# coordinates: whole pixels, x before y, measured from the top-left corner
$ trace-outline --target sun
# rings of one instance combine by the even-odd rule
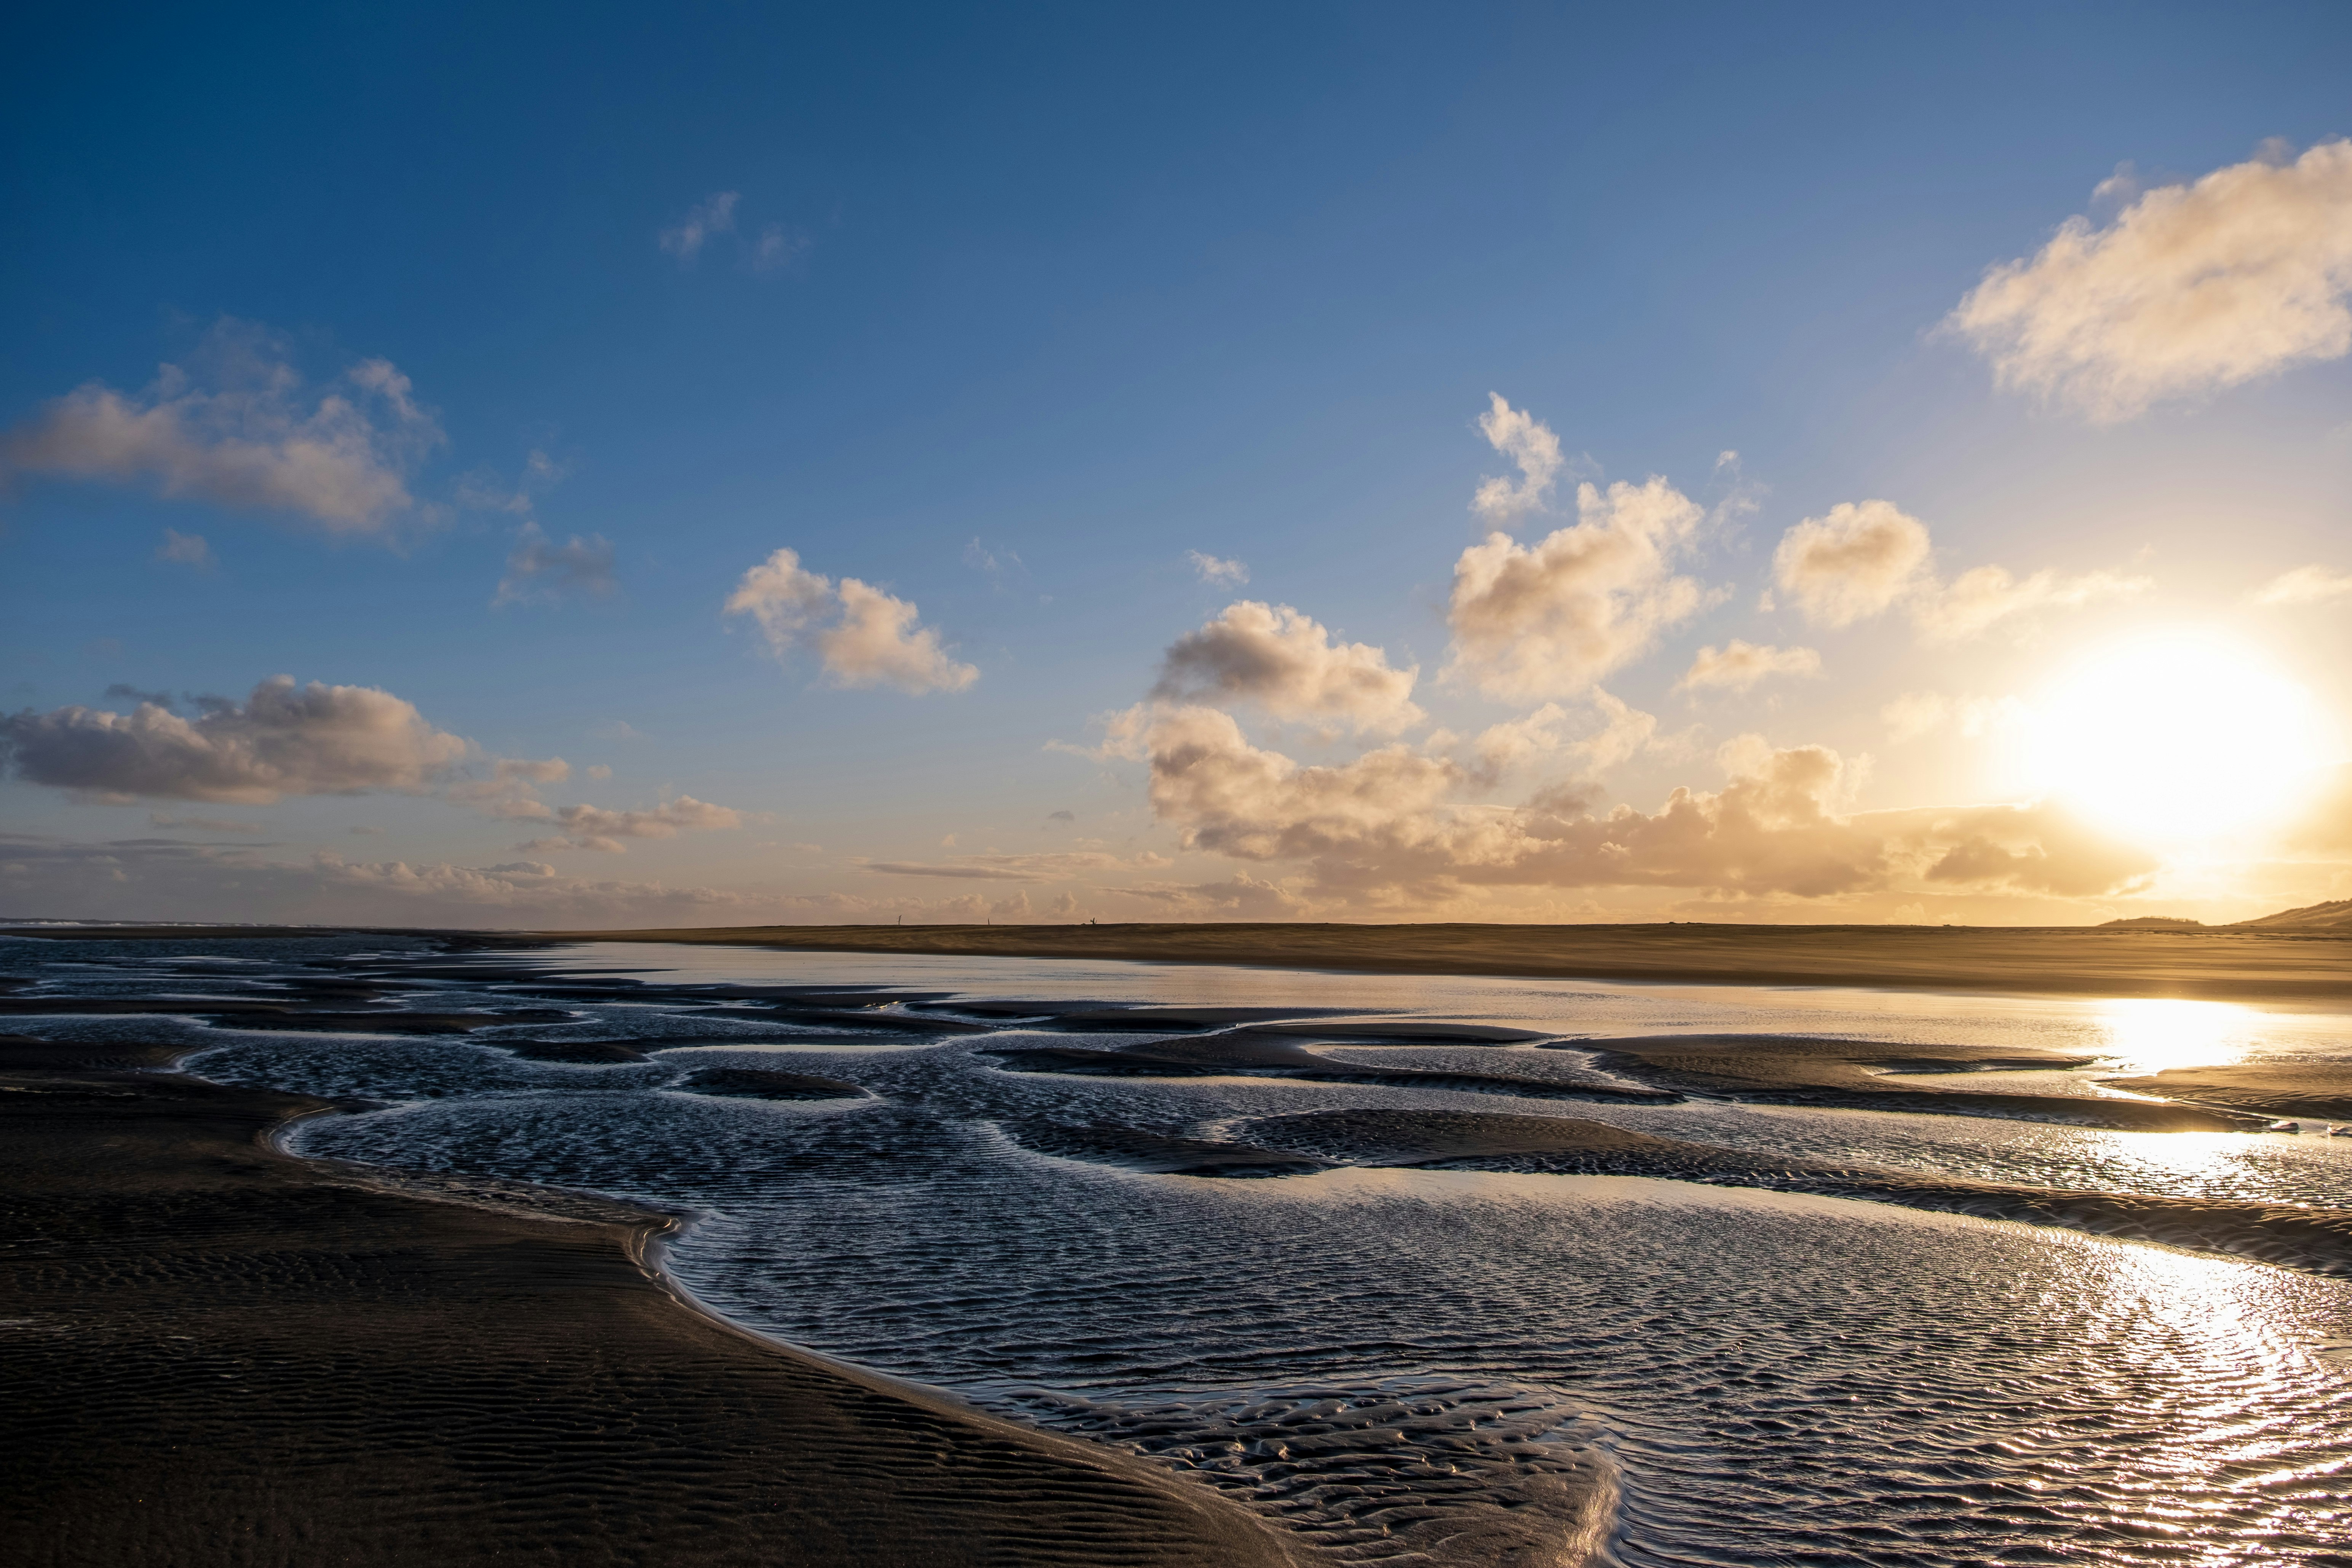
[[[2217,632],[2178,629],[2149,633],[2097,649],[2064,671],[2028,707],[2027,763],[2036,788],[2120,837],[2150,845],[2194,846],[2282,825],[2307,802],[2331,753],[2329,726],[2310,693],[2257,653]]]

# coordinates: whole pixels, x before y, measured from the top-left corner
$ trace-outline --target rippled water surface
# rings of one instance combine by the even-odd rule
[[[1105,1047],[1148,1037],[982,1020],[994,1032],[905,1037],[595,999],[565,1001],[571,1021],[495,1026],[467,1037],[247,1032],[177,1017],[20,1019],[26,1032],[184,1040],[205,1076],[377,1100],[383,1109],[304,1123],[299,1145],[319,1155],[591,1188],[697,1213],[668,1262],[701,1300],[782,1340],[956,1391],[1000,1413],[1141,1452],[1260,1510],[1348,1560],[1536,1563],[1570,1549],[1578,1496],[1615,1487],[1606,1552],[1622,1563],[2352,1563],[2352,1372],[2329,1347],[2352,1339],[2352,1284],[2219,1257],[1877,1205],[1624,1177],[1356,1167],[1255,1181],[1159,1174],[1035,1151],[1041,1124],[1219,1140],[1259,1117],[1343,1108],[1410,1108],[1585,1118],[1720,1147],[2032,1185],[2336,1205],[2352,1205],[2352,1140],[2219,1133],[2129,1133],[2052,1123],[1729,1104],[1626,1105],[1271,1078],[1101,1079],[1007,1070],[988,1046]],[[1583,984],[615,946],[485,958],[663,982],[898,987],[961,998],[1256,1006],[1507,1025],[1559,1038],[1731,1030],[2060,1050],[2100,1059],[2095,1070],[1991,1075],[2042,1092],[2101,1098],[2100,1076],[2214,1061],[2352,1055],[2352,1019],[2212,1005]],[[68,994],[251,991],[295,964],[346,964],[385,942],[214,943],[209,974],[171,945],[0,943],[5,970]],[[1608,1081],[1575,1049],[1348,1042],[1325,1057],[1569,1083]],[[845,1081],[863,1097],[775,1102],[681,1091],[684,1072],[706,1065],[790,1070]],[[500,1041],[635,1040],[651,1060],[597,1067],[520,1058]],[[457,976],[409,986],[415,1010],[514,1005],[512,991]]]

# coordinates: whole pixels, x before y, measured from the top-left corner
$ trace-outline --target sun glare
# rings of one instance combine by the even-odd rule
[[[2032,706],[2028,729],[2028,760],[2035,785],[2114,834],[2149,844],[2194,845],[2278,825],[2305,802],[2328,755],[2326,724],[2309,691],[2244,647],[2211,633],[2171,630],[2103,647],[2062,674]]]

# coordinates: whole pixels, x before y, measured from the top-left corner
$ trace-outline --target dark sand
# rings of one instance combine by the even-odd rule
[[[1404,973],[1494,974],[1665,982],[1825,985],[2179,997],[2341,1005],[2352,1001],[2352,931],[2282,929],[2149,930],[1692,924],[1593,925],[1417,924],[1386,925],[1207,922],[1106,925],[747,927],[533,933],[533,940],[663,942],[802,950],[1131,960]]]
[[[1592,1051],[1601,1066],[1663,1090],[1767,1103],[2048,1121],[2140,1131],[2243,1131],[2260,1124],[2244,1112],[2115,1099],[1973,1090],[1968,1084],[1971,1071],[2053,1070],[2089,1066],[2092,1059],[1948,1045],[1902,1045],[1776,1036],[1675,1036],[1569,1041],[1557,1047]]]
[[[1010,1070],[1077,1076],[1156,1078],[1251,1076],[1308,1081],[1622,1103],[1674,1103],[1682,1096],[1669,1091],[1571,1084],[1506,1074],[1391,1067],[1326,1058],[1281,1035],[1245,1028],[1214,1035],[1150,1041],[1108,1050],[1020,1045],[975,1047]],[[1324,1035],[1326,1044],[1349,1044],[1346,1035]]]
[[[776,1349],[689,1310],[640,1263],[659,1220],[593,1200],[539,1195],[562,1219],[521,1214],[531,1194],[440,1202],[272,1152],[263,1140],[315,1100],[215,1087],[180,1076],[95,1070],[71,1049],[9,1036],[0,1043],[0,1192],[9,1241],[0,1264],[0,1556],[13,1565],[614,1564],[1235,1565],[1288,1562],[1284,1544],[1251,1517],[1120,1456],[992,1421],[942,1399]]]
[[[2321,1119],[2352,1121],[2352,1063],[2274,1061],[2234,1066],[2210,1066],[2168,1070],[2149,1077],[2106,1080],[2115,1087],[2142,1093],[2204,1103],[2265,1117]]]
[[[2018,1222],[2248,1258],[2327,1277],[2352,1278],[2352,1211],[2277,1204],[2041,1188],[1865,1166],[1839,1166],[1686,1142],[1579,1120],[1483,1112],[1366,1110],[1299,1113],[1244,1121],[1234,1131],[1257,1151],[1290,1151],[1337,1163],[1385,1167],[1436,1168],[1641,1177],[1876,1202],[1923,1210]]]

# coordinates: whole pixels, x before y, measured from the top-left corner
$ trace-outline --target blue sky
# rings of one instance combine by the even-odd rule
[[[2295,171],[2320,316],[2345,296],[2336,174],[2302,158],[2352,132],[2352,17],[2334,5],[1414,9],[1360,5],[1159,12],[551,8],[56,13],[21,29],[9,58],[0,376],[0,705],[15,714],[0,913],[532,923],[896,918],[1603,918],[2083,920],[2153,910],[2226,917],[2347,890],[2324,769],[2341,761],[2343,616],[2352,380],[2323,320],[2249,371],[2217,348],[2121,413],[2068,382],[1998,381],[2000,331],[1938,330],[1994,265],[2034,259],[2074,214],[2105,234],[2166,189],[2238,167]],[[2221,673],[2289,689],[2308,798],[2248,814],[2092,799],[2031,741],[2042,687],[2104,646],[2155,636],[2228,644]],[[1623,647],[1505,691],[1465,659],[1456,563],[1500,518],[1522,546],[1582,525],[1574,487],[1660,477],[1696,510],[1654,579],[1594,590],[1633,616]],[[1297,609],[1281,657],[1362,644],[1417,676],[1404,728],[1332,695],[1169,684],[1168,649],[1240,600]],[[1879,610],[1833,626],[1775,574],[1790,529],[1877,499],[1928,529],[1934,559]],[[223,748],[311,745],[247,700],[278,675],[391,695],[344,717],[419,753],[247,777]],[[358,475],[397,493],[373,508],[236,466],[240,440],[277,463],[335,396]],[[1480,482],[1515,470],[1478,423],[1496,394],[1559,445],[1552,482],[1510,516],[1473,510]],[[1965,639],[1931,632],[1930,585],[1985,565],[2055,586]],[[850,578],[911,605],[932,656],[824,651]],[[831,596],[776,649],[730,595],[781,548]],[[1696,652],[1731,642],[1816,658],[1738,686],[1688,684]],[[1179,779],[1175,746],[1213,711],[1236,726],[1204,742],[1260,794]],[[89,387],[179,432],[99,447]],[[1689,791],[1712,847],[1648,851],[1676,789]],[[1478,738],[1552,707],[1515,757]],[[1517,849],[1471,844],[1490,815],[1515,813]],[[1926,826],[1885,815],[1997,808],[2009,817]],[[2310,565],[2312,594],[2260,603],[2265,584]],[[1230,625],[1199,657],[1265,655]],[[173,698],[144,731],[123,689]],[[1191,552],[1248,570],[1204,582]]]

